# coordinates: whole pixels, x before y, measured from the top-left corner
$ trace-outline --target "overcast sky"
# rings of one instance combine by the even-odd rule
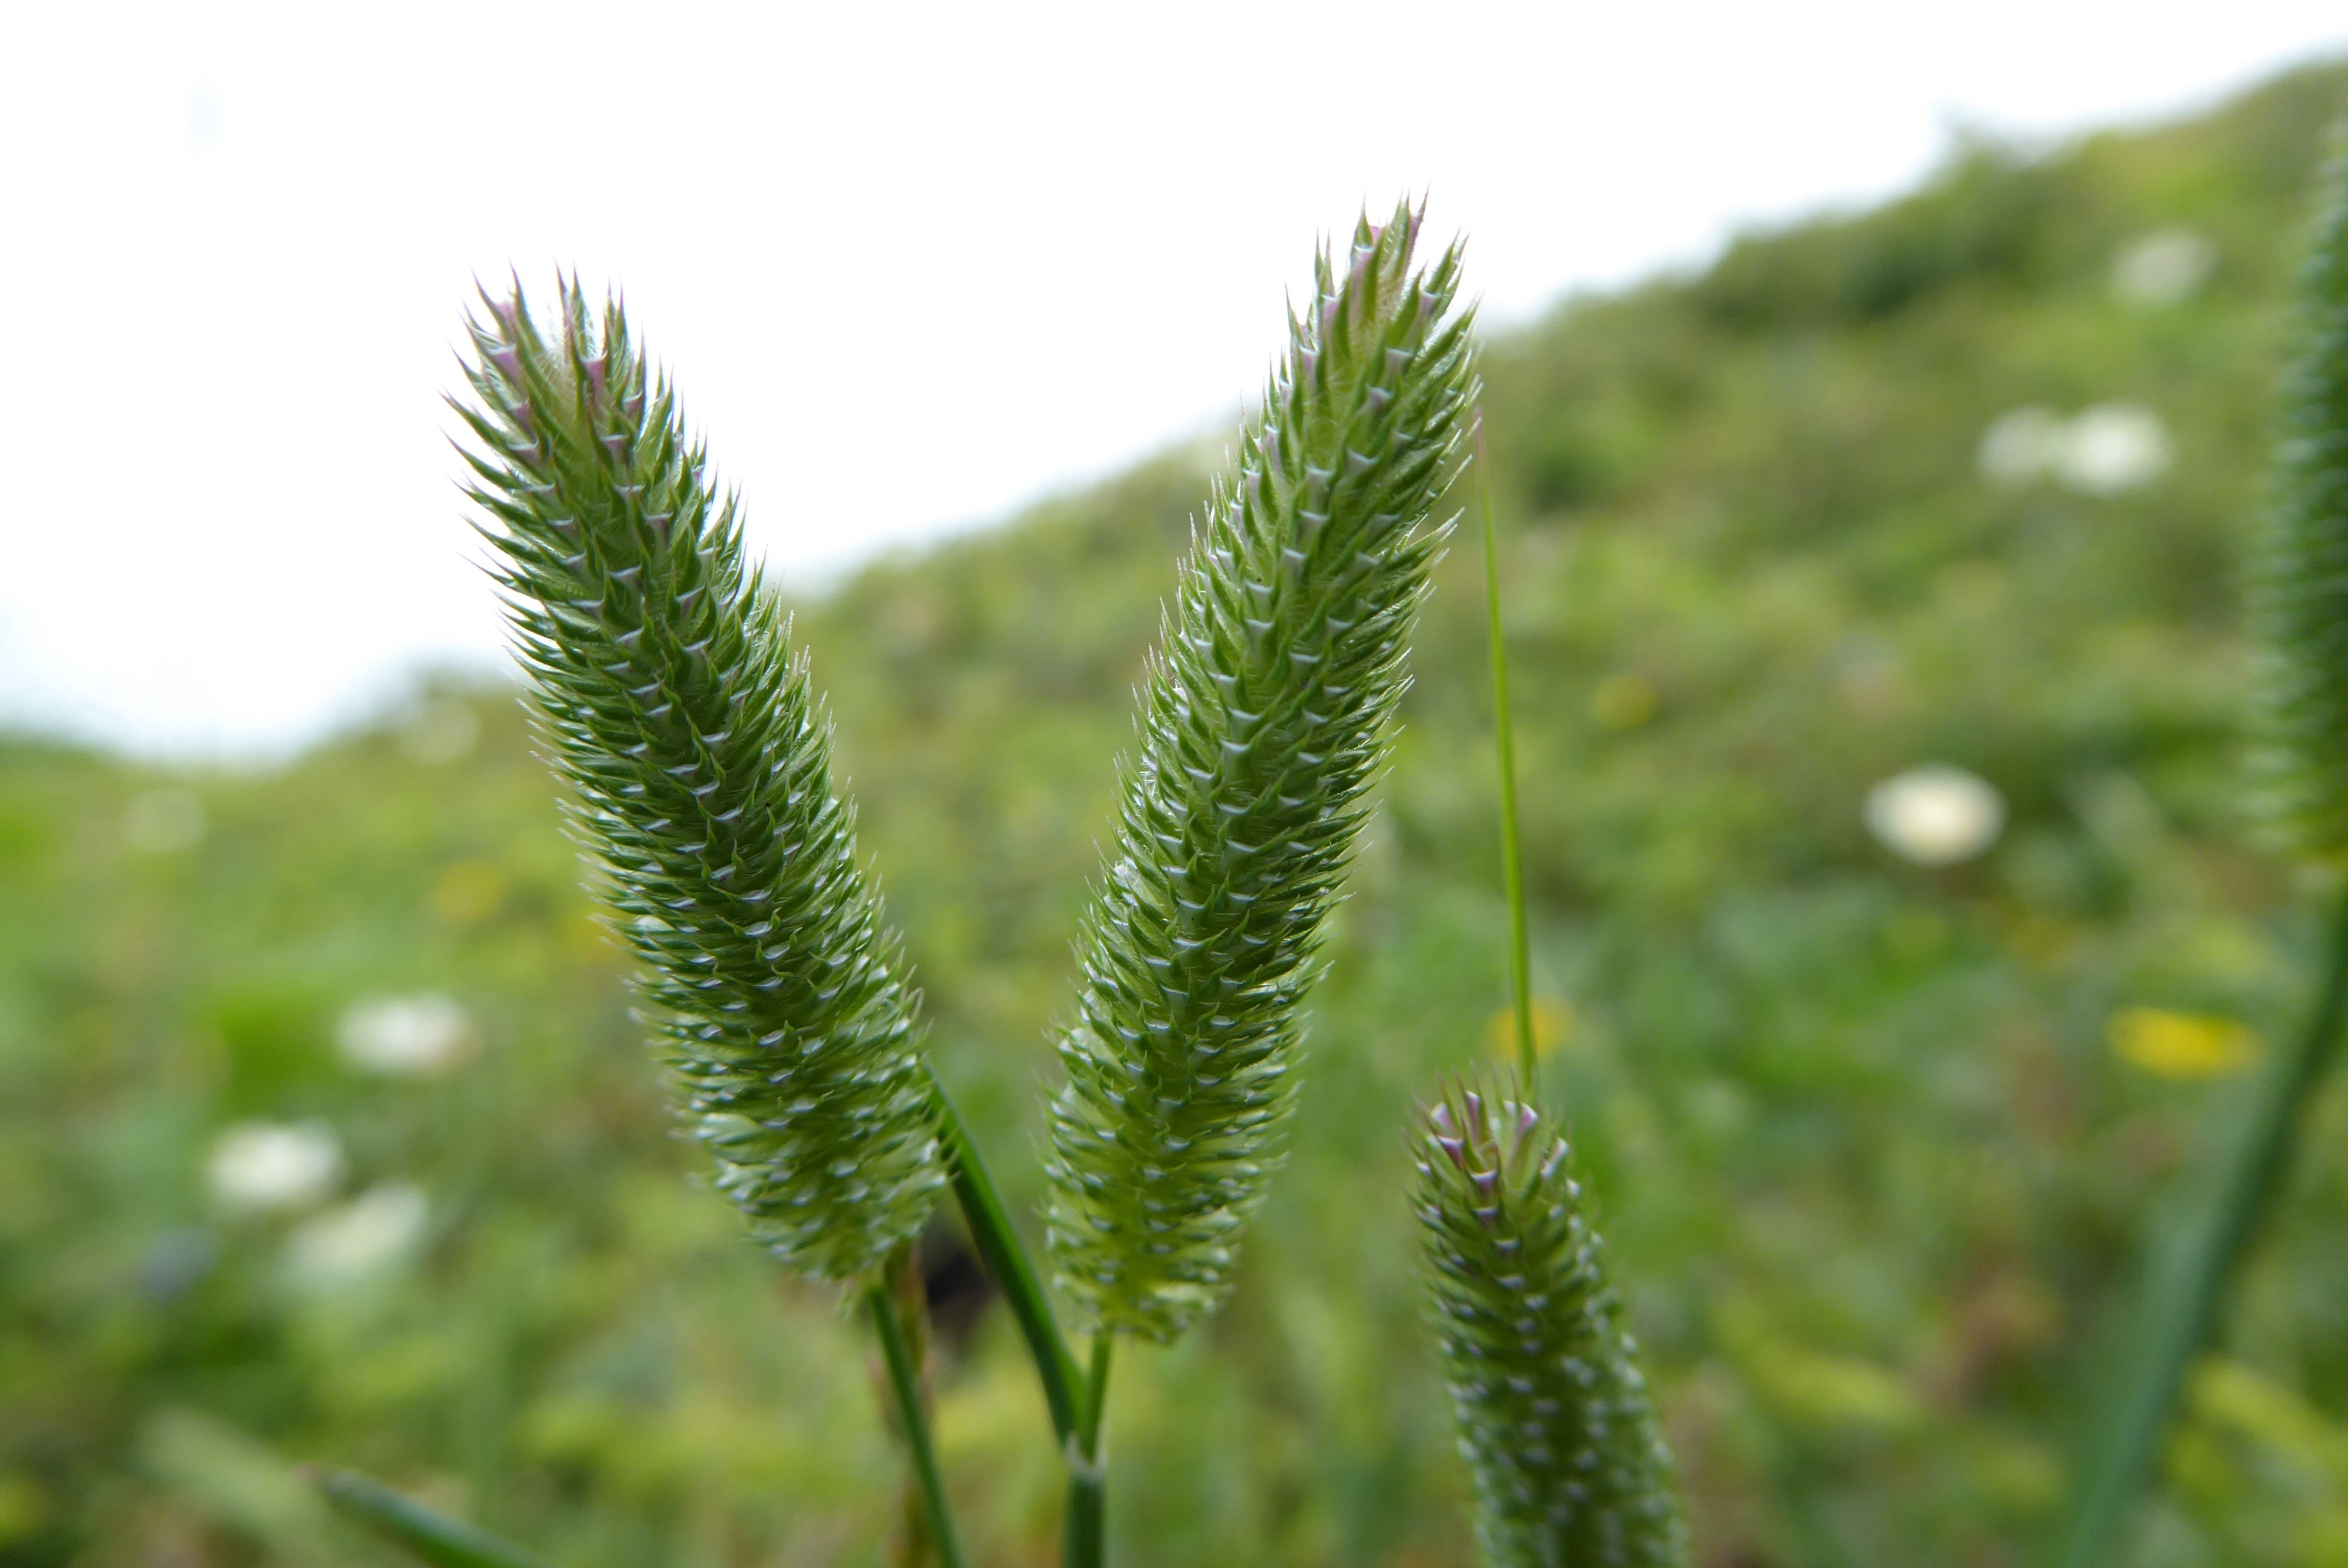
[[[525,6],[409,0],[390,6],[19,6],[0,38],[0,291],[12,309],[0,402],[0,715],[160,753],[277,752],[387,699],[423,661],[498,659],[499,626],[452,489],[442,393],[471,278],[579,268],[593,286],[617,282],[748,509],[754,543],[788,578],[818,579],[882,549],[979,523],[1227,418],[1260,382],[1317,236],[1406,191],[1429,191],[1435,228],[1471,234],[1471,279],[1496,320],[1523,319],[1562,293],[1704,259],[1740,226],[1890,194],[1929,170],[1963,125],[2040,138],[2192,107],[2295,60],[2348,50],[2339,0],[2236,0],[2221,7],[1989,0],[1940,5],[1251,5]]]

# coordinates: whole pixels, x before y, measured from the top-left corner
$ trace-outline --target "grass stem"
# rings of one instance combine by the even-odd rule
[[[1480,407],[1477,413],[1472,433],[1485,569],[1503,846],[1504,879],[1510,925],[1510,982],[1519,1066],[1522,1085],[1529,1094],[1537,1081],[1538,1053],[1530,1000],[1529,935],[1520,842],[1507,660],[1497,557],[1495,512]]]
[[[890,1288],[878,1284],[868,1290],[867,1298],[928,1523],[930,1537],[940,1568],[963,1568],[922,1396],[919,1375]]]
[[[1090,1375],[1086,1383],[1081,1425],[1068,1446],[1071,1479],[1066,1516],[1063,1568],[1100,1568],[1105,1560],[1106,1507],[1106,1461],[1100,1440],[1115,1336],[1104,1330],[1092,1342]]]
[[[990,1174],[963,1120],[932,1069],[931,1072],[932,1091],[938,1108],[951,1183],[975,1247],[1001,1289],[1028,1346],[1041,1382],[1056,1438],[1066,1449],[1076,1431],[1081,1375],[1057,1324],[1042,1282],[1005,1210]]]

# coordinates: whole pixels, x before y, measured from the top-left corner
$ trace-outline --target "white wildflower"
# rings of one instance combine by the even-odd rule
[[[336,1038],[345,1061],[363,1071],[387,1075],[419,1075],[439,1071],[454,1063],[470,1044],[474,1035],[469,1017],[456,999],[437,992],[403,997],[365,999],[353,1004],[341,1017]]]
[[[479,722],[472,708],[462,702],[435,700],[423,703],[402,728],[400,734],[400,747],[410,760],[428,765],[447,764],[460,760],[471,751],[479,739]]]
[[[127,846],[142,853],[160,855],[191,848],[203,838],[207,826],[206,813],[195,794],[182,788],[159,788],[140,793],[130,801],[123,820],[122,835]]]
[[[2065,449],[2066,423],[2052,410],[2035,405],[2014,408],[1999,416],[1985,430],[1977,451],[1977,466],[1984,478],[2000,485],[2022,485],[2042,478],[2054,469]]]
[[[1977,449],[1977,467],[1984,479],[2002,486],[2023,486],[2053,477],[2073,490],[2098,497],[2115,496],[2140,488],[2167,472],[2173,460],[2168,435],[2157,414],[2141,405],[2124,402],[2095,405],[2068,419],[2044,406],[2019,406],[1999,416],[1986,428]]]
[[[2172,461],[2168,430],[2157,414],[2138,405],[2115,403],[2090,407],[2070,423],[2055,471],[2065,484],[2075,490],[2096,496],[2115,496],[2143,487],[2168,471]]]
[[[217,1204],[234,1213],[260,1213],[304,1208],[324,1198],[341,1178],[344,1154],[333,1130],[318,1122],[293,1124],[246,1121],[226,1128],[213,1143],[206,1166],[207,1184]]]
[[[423,1235],[429,1207],[423,1191],[409,1182],[384,1183],[304,1223],[287,1241],[285,1267],[296,1284],[313,1288],[328,1288],[360,1281],[381,1271],[411,1250]]]
[[[2005,805],[1995,788],[1971,772],[1938,763],[1916,767],[1880,782],[1868,793],[1863,816],[1869,832],[1889,848],[1911,862],[1929,866],[1949,866],[1971,859],[1986,850],[1997,839],[2004,822]]]
[[[2188,228],[2174,227],[2154,231],[2140,236],[2123,248],[2114,259],[2111,283],[2115,295],[2125,303],[2143,307],[2165,307],[2181,302],[2199,292],[2216,268],[2216,250],[2205,237]]]

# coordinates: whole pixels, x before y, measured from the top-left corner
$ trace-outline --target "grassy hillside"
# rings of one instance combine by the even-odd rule
[[[2050,1522],[2112,1305],[2149,1225],[2192,1191],[2259,1045],[2300,1003],[2305,901],[2251,842],[2237,781],[2242,671],[2237,567],[2259,480],[2302,201],[2348,71],[2298,74],[2199,120],[2028,158],[1982,145],[1901,203],[1741,241],[1705,273],[1569,305],[1491,345],[1488,365],[1550,1087],[1573,1109],[1710,1564],[2006,1564]],[[511,701],[456,689],[266,776],[171,776],[23,738],[0,743],[0,1564],[371,1562],[284,1487],[279,1458],[355,1463],[496,1522],[578,1565],[870,1563],[894,1484],[858,1340],[824,1301],[778,1283],[689,1172]],[[1232,1310],[1184,1348],[1136,1355],[1115,1409],[1118,1556],[1141,1565],[1465,1563],[1464,1490],[1418,1317],[1399,1132],[1437,1072],[1489,1052],[1503,980],[1479,599],[1472,549],[1448,562],[1424,630],[1404,737],[1318,998],[1294,1156],[1257,1229]],[[1037,1093],[1137,673],[1206,470],[1185,452],[944,548],[873,569],[801,613],[876,861],[927,990],[935,1049],[1018,1202],[1033,1197]],[[2144,1563],[2348,1563],[2348,1103],[2336,1094],[2171,1450]],[[1053,1562],[1057,1501],[1047,1425],[1000,1313],[978,1311],[943,1368],[941,1441],[985,1562]],[[1993,783],[2010,815],[1989,854],[1923,870],[1870,838],[1860,804],[1879,779],[1937,760]],[[256,1120],[330,1129],[344,1167],[310,1214],[224,1214],[205,1174],[224,1128]],[[423,1075],[363,1072],[337,1044],[358,1001],[448,995],[468,1019],[458,1060]],[[2166,431],[2159,473],[2082,436],[2023,438],[2113,405],[2098,428]]]

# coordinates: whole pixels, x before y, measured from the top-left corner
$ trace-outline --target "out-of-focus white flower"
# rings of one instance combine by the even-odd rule
[[[1997,484],[2018,485],[2039,479],[2053,470],[2063,455],[2067,428],[2065,421],[2052,410],[2035,405],[2014,408],[1999,416],[1986,428],[1977,451],[1977,466],[1983,477]]]
[[[121,828],[125,844],[134,850],[148,854],[168,854],[189,848],[202,840],[207,827],[206,815],[199,799],[186,789],[164,787],[143,792],[129,802]]]
[[[1889,848],[1911,862],[1929,866],[1949,866],[1971,859],[1989,848],[2002,831],[2005,815],[2004,803],[1995,788],[1974,774],[1950,765],[1935,764],[1916,767],[1877,784],[1868,794],[1863,816],[1869,832]]]
[[[437,992],[405,997],[366,999],[353,1004],[343,1015],[338,1027],[338,1044],[346,1061],[363,1071],[389,1075],[418,1075],[439,1071],[458,1060],[472,1041],[472,1029],[467,1014],[456,999]]]
[[[2171,466],[2171,448],[2166,426],[2156,413],[2137,404],[2116,403],[2096,405],[2067,420],[2046,407],[2018,406],[1997,418],[1986,428],[1977,451],[1977,466],[1983,478],[2002,486],[2019,486],[2054,477],[2070,488],[2094,496],[2115,496],[2139,488],[2164,475]]]
[[[2174,227],[2149,231],[2130,241],[2115,257],[2111,280],[2114,292],[2123,302],[2144,307],[2160,307],[2178,303],[2197,293],[2214,271],[2217,259],[2214,247],[2205,237],[2188,228]]]
[[[461,759],[472,750],[480,733],[478,717],[469,706],[460,702],[435,700],[425,702],[400,730],[400,748],[413,761],[430,765],[447,764]]]
[[[389,1182],[376,1186],[304,1222],[288,1239],[284,1262],[296,1284],[323,1288],[350,1284],[376,1274],[410,1250],[423,1235],[429,1207],[422,1189],[408,1182]]]
[[[344,1155],[333,1130],[315,1122],[294,1124],[244,1121],[226,1128],[214,1142],[206,1166],[207,1182],[215,1202],[232,1212],[262,1213],[305,1207],[324,1198],[341,1177]]]
[[[2139,488],[2168,472],[2172,457],[2166,426],[2155,412],[2134,404],[2107,404],[2090,408],[2072,421],[2065,434],[2055,472],[2069,487],[2090,495],[2113,496]]]

